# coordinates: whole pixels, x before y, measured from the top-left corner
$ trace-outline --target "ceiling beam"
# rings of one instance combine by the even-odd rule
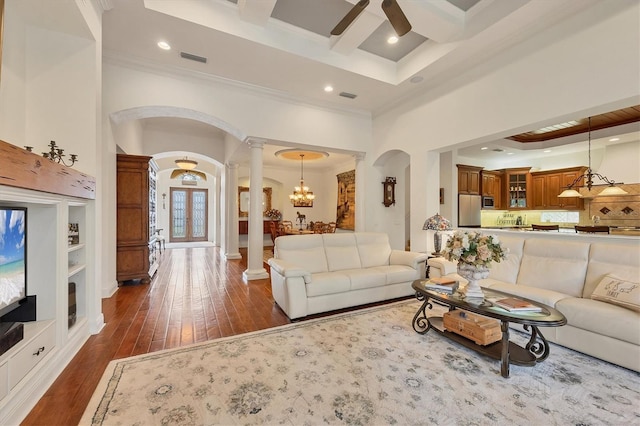
[[[237,4],[238,6],[239,14],[242,20],[263,26],[266,24],[271,15],[277,0],[262,0],[258,1],[252,0],[238,0]]]

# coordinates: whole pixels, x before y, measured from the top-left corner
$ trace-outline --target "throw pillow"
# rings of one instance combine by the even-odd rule
[[[607,274],[600,282],[594,291],[591,296],[592,299],[618,305],[636,311],[640,311],[640,283],[633,282],[615,277]]]

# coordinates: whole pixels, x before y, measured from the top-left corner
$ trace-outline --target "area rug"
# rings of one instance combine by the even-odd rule
[[[640,418],[640,375],[636,373],[553,344],[549,359],[533,367],[512,366],[510,378],[500,376],[499,362],[476,354],[432,332],[420,336],[412,328],[412,318],[420,304],[412,300],[217,340],[191,346],[111,361],[81,421],[82,425],[157,425],[268,424],[303,425],[326,424],[373,425],[611,425],[636,424]],[[515,333],[515,340],[525,337]]]

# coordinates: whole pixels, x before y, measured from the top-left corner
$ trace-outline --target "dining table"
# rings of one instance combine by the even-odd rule
[[[315,232],[311,230],[302,229],[304,230],[296,229],[288,229],[284,231],[286,235],[301,235],[312,234]]]

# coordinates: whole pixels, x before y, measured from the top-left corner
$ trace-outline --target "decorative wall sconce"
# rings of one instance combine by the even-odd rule
[[[165,201],[166,199],[166,193],[164,193],[162,194],[163,202],[163,209],[166,209]]]
[[[61,163],[67,167],[71,167],[77,161],[78,157],[76,154],[70,154],[70,164],[67,164],[63,157],[67,154],[64,154],[64,150],[60,148],[56,145],[55,141],[50,141],[49,147],[51,151],[42,153],[43,157],[48,159],[54,162]],[[28,152],[32,152],[33,147],[29,146],[25,146],[25,148]]]
[[[386,177],[384,182],[382,182],[383,186],[383,204],[388,208],[391,204],[395,205],[395,193],[396,177]]]

